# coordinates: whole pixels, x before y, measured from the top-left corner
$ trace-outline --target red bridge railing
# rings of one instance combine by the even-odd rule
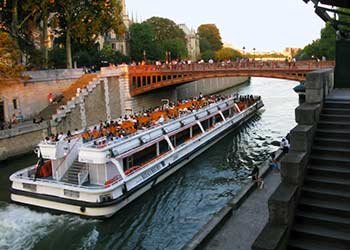
[[[129,66],[129,79],[131,95],[134,96],[142,94],[150,91],[168,86],[185,83],[205,78],[245,76],[258,77],[266,77],[300,81],[305,80],[306,74],[309,72],[319,69],[330,68],[335,66],[335,61],[303,61],[287,63],[283,61],[249,61],[251,62],[244,61],[242,62],[218,63],[205,63],[201,64],[197,63],[189,64],[175,64],[149,65]]]

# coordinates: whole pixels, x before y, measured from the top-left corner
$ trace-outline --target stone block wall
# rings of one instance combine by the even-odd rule
[[[15,129],[5,135],[0,135],[0,161],[11,157],[29,152],[33,150],[37,146],[38,142],[44,138],[48,135],[48,125],[44,123],[40,125],[35,124],[34,123],[32,127],[28,128],[24,131],[19,131]]]
[[[4,84],[0,87],[0,101],[4,102],[5,121],[9,121],[13,114],[22,115],[24,119],[30,119],[42,110],[48,106],[49,102],[48,97],[49,93],[56,94],[60,94],[65,90],[77,79],[84,73],[81,69],[71,70],[57,70],[37,71],[25,72],[23,74],[32,78],[22,83],[9,82]],[[17,105],[17,109],[14,108],[13,100],[16,100]]]
[[[305,84],[306,95],[305,102],[295,109],[295,118],[298,124],[290,133],[291,137],[291,150],[281,161],[281,168],[282,182],[270,198],[268,202],[269,210],[269,221],[254,243],[251,249],[258,250],[281,250],[286,248],[289,236],[294,220],[295,211],[298,203],[306,171],[308,161],[319,116],[321,112],[324,99],[334,87],[333,70],[320,70],[308,74]]]
[[[227,77],[223,78],[218,78],[204,79],[196,81],[180,86],[176,88],[176,94],[178,99],[185,99],[190,97],[197,96],[201,93],[205,95],[213,94],[224,90],[238,85],[243,83],[249,80],[249,78],[247,77]]]
[[[86,114],[87,127],[92,125],[97,124],[101,121],[100,120],[104,121],[107,120],[106,106],[105,101],[104,85],[100,83],[101,84],[98,84],[96,88],[84,98]]]

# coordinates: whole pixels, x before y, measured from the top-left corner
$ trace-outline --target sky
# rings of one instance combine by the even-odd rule
[[[188,27],[197,29],[200,24],[211,23],[216,24],[220,31],[223,42],[231,44],[236,48],[241,48],[246,47],[247,52],[252,51],[254,47],[258,51],[280,51],[287,47],[303,47],[320,36],[320,31],[324,26],[324,22],[314,13],[314,9],[312,3],[306,4],[301,0],[216,0],[212,1],[206,0],[125,0],[130,18],[133,12],[134,17],[138,16],[138,19],[143,21],[153,16],[157,16],[169,18],[177,23],[185,23]]]

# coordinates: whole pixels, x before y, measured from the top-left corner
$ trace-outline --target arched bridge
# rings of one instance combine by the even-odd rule
[[[322,68],[329,68],[334,67],[335,63],[334,61],[301,61],[294,63],[287,63],[279,61],[269,62],[263,62],[257,61],[255,62],[209,64],[205,63],[201,64],[183,64],[179,65],[167,64],[158,66],[152,65],[129,66],[128,71],[129,77],[130,91],[132,96],[136,96],[153,90],[169,86],[186,83],[206,78],[227,77],[237,77],[241,76],[254,77],[260,77],[277,78],[291,80],[304,81],[307,73]]]

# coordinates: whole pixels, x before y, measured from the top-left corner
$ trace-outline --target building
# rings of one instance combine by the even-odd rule
[[[126,6],[125,0],[121,0],[123,21],[126,29],[125,35],[119,36],[113,31],[111,31],[104,35],[101,35],[98,40],[99,46],[101,50],[102,48],[107,44],[111,45],[112,49],[116,51],[120,51],[121,53],[125,55],[129,55],[129,29],[132,22],[129,18],[127,11]]]
[[[179,24],[178,26],[183,30],[186,36],[187,44],[188,56],[190,60],[195,61],[199,60],[200,58],[200,54],[199,37],[195,30],[194,29],[190,29],[184,24]]]
[[[282,52],[283,55],[287,58],[291,58],[295,57],[295,55],[302,49],[298,48],[286,47],[288,48],[285,48]]]

